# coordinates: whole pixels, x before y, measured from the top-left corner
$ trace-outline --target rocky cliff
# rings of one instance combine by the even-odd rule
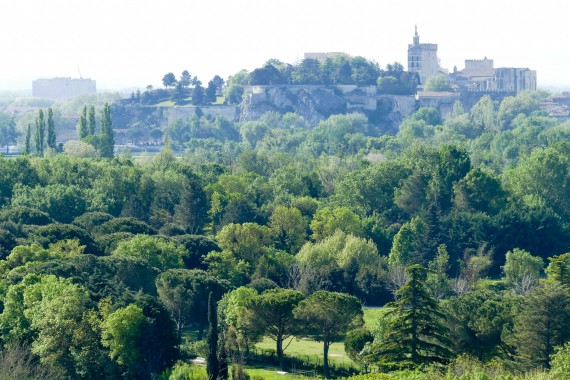
[[[265,113],[271,111],[281,113],[293,112],[305,118],[309,125],[313,126],[332,115],[353,112],[360,112],[367,115],[371,123],[386,133],[394,133],[403,119],[415,111],[416,103],[414,96],[381,95],[376,94],[376,87],[338,86],[334,87],[316,86],[258,86],[247,88],[243,102],[237,106],[227,106],[217,105],[200,107],[201,112],[205,115],[215,116],[219,115],[236,122],[257,120]],[[131,104],[115,104],[113,108],[113,118],[116,128],[127,128],[137,122],[141,122],[163,128],[177,120],[186,120],[196,114],[196,107],[192,106],[168,107],[143,107]]]
[[[313,126],[332,115],[350,112],[361,112],[367,115],[371,123],[376,125],[386,132],[394,132],[404,118],[414,112],[416,105],[415,96],[376,95],[376,87],[339,86],[334,88],[319,86],[260,86],[247,89],[246,96],[239,108],[238,121],[246,121],[257,120],[265,113],[271,111],[282,113],[293,112],[303,116],[308,123]]]

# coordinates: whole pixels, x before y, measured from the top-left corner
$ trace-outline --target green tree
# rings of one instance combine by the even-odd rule
[[[251,264],[255,265],[262,255],[266,252],[267,248],[272,246],[271,231],[269,227],[263,226],[253,223],[236,224],[232,223],[223,227],[221,231],[217,234],[216,239],[220,247],[224,250],[232,252],[237,258],[242,259]]]
[[[488,171],[480,168],[475,168],[468,172],[466,176],[455,183],[453,187],[453,202],[455,207],[465,211],[476,212],[484,212],[493,215],[505,208],[506,204],[506,193],[503,189],[500,179]]]
[[[280,363],[282,371],[287,371],[287,365],[284,356],[284,350],[283,343],[286,339],[297,331],[299,327],[299,322],[294,318],[293,311],[304,297],[301,292],[290,289],[274,289],[263,292],[261,295],[252,298],[247,307],[250,312],[251,324],[253,325],[276,342],[276,347],[277,357]]]
[[[445,244],[440,244],[437,249],[437,253],[432,261],[428,262],[428,267],[429,271],[427,275],[426,284],[429,294],[437,300],[441,299],[449,293],[450,289],[449,279],[447,275],[450,266],[449,263],[449,255]]]
[[[96,123],[95,108],[92,104],[89,108],[88,115],[88,134],[94,136],[96,131]]]
[[[229,283],[226,281],[213,276],[209,273],[202,270],[194,269],[186,272],[181,276],[184,282],[184,287],[188,289],[188,294],[192,295],[192,305],[193,312],[187,316],[189,322],[198,324],[198,340],[201,340],[208,321],[208,297],[212,291],[216,300],[219,300],[224,293],[229,289]]]
[[[362,318],[363,314],[360,301],[355,297],[344,293],[330,292],[321,290],[314,293],[305,299],[299,302],[298,306],[293,310],[293,315],[304,324],[305,328],[304,334],[316,340],[323,342],[323,364],[325,377],[329,377],[329,371],[328,352],[331,343],[342,340],[346,335],[349,330],[362,326],[363,322]]]
[[[134,375],[135,369],[139,362],[141,354],[137,343],[142,332],[141,330],[145,317],[141,308],[133,303],[123,308],[120,308],[109,314],[103,321],[101,325],[101,338],[103,346],[108,347],[110,357],[116,361],[119,365],[124,366]]]
[[[443,74],[428,77],[424,86],[424,91],[429,91],[442,92],[451,90],[451,86]]]
[[[451,336],[459,352],[465,353],[486,361],[491,359],[508,357],[512,355],[512,349],[505,341],[506,332],[512,330],[518,300],[510,295],[497,293],[486,289],[477,289],[451,298],[443,304],[443,309],[447,317],[451,332]]]
[[[562,143],[554,144],[544,149],[536,149],[515,168],[506,173],[509,189],[514,193],[522,198],[531,205],[544,203],[550,207],[559,215],[564,218],[570,218],[570,143],[564,142]]]
[[[179,203],[174,208],[174,213],[173,217],[174,221],[184,228],[189,234],[200,234],[207,221],[208,206],[206,193],[198,176],[192,173],[187,173],[186,180],[179,184],[183,187]]]
[[[566,253],[561,255],[555,256],[548,258],[550,262],[546,270],[547,275],[550,280],[556,281],[565,286],[570,287],[570,253]]]
[[[448,337],[449,333],[448,328],[444,325],[445,316],[440,309],[437,302],[427,291],[425,284],[427,270],[419,265],[413,265],[406,269],[409,280],[398,292],[399,300],[386,305],[391,319],[389,330],[382,340],[374,344],[371,350],[371,355],[379,366],[386,369],[413,367],[434,362],[445,363],[452,355],[451,349],[452,343]]]
[[[427,257],[425,257],[424,246],[427,229],[426,223],[420,217],[414,217],[411,221],[403,224],[394,238],[392,248],[389,255],[389,262],[391,266],[401,265],[406,266],[417,264],[423,264]]]
[[[470,120],[473,127],[478,130],[483,131],[493,131],[497,130],[497,125],[496,106],[495,104],[489,95],[484,95],[486,96],[481,97],[477,103],[473,106],[470,112]]]
[[[169,87],[173,87],[175,86],[177,82],[176,78],[174,74],[170,72],[170,73],[165,74],[162,80],[163,85],[167,88]]]
[[[310,224],[311,229],[313,232],[313,239],[320,241],[334,234],[338,229],[348,234],[352,234],[356,236],[362,236],[364,232],[360,218],[348,207],[336,207],[332,209],[328,207],[325,207],[317,210]]]
[[[192,77],[189,72],[188,70],[184,70],[181,74],[179,81],[180,84],[184,87],[189,87],[192,82]],[[163,82],[164,84],[164,80],[163,78]],[[169,86],[164,85],[167,87]]]
[[[6,153],[9,153],[9,146],[16,143],[17,138],[19,134],[16,129],[16,125],[14,117],[10,117],[4,120],[0,120],[0,146],[6,146]]]
[[[296,208],[288,208],[284,206],[277,206],[273,211],[270,217],[270,221],[269,225],[271,229],[277,248],[285,250],[290,253],[296,253],[304,243],[306,238],[306,231],[307,223],[300,211]]]
[[[39,156],[43,156],[44,151],[45,147],[45,129],[46,125],[45,124],[44,113],[42,109],[40,109],[36,117],[35,121],[36,129],[35,136],[35,140],[36,154]]]
[[[53,151],[57,151],[56,135],[54,119],[53,112],[52,107],[48,108],[48,122],[47,120],[48,125],[47,144],[48,148],[52,149]]]
[[[113,256],[137,258],[141,259],[147,263],[152,267],[162,271],[170,269],[183,267],[183,259],[188,253],[184,248],[173,243],[163,238],[140,234],[133,237],[127,240],[121,241],[113,252]]]
[[[229,104],[237,104],[241,103],[243,97],[244,91],[244,87],[241,85],[234,84],[230,84],[225,88],[224,93],[225,101]]]
[[[205,104],[206,98],[206,93],[203,87],[199,84],[197,84],[194,88],[192,95],[192,105],[197,106]]]
[[[471,168],[471,162],[468,152],[463,148],[453,145],[445,145],[438,150],[438,160],[431,180],[429,185],[428,196],[437,206],[442,212],[446,212],[451,208],[453,195],[453,185],[458,181],[465,177],[469,172]]]
[[[216,299],[212,291],[210,292],[208,298],[208,320],[209,326],[206,340],[208,348],[208,354],[206,359],[207,363],[208,380],[217,380],[220,370],[220,365],[218,357],[218,325],[217,314]]]
[[[314,243],[306,243],[295,257],[304,270],[299,285],[308,292],[320,289],[332,289],[340,291],[348,291],[355,293],[367,294],[369,291],[367,283],[379,280],[375,276],[374,270],[380,266],[381,260],[376,247],[372,241],[338,231],[336,233],[320,242]]]
[[[78,122],[77,128],[77,132],[79,139],[82,139],[90,135],[89,127],[87,117],[87,106],[84,106],[82,113]]]
[[[429,107],[420,107],[411,117],[412,120],[420,121],[424,121],[427,125],[432,126],[441,125],[443,121],[439,113],[435,108]]]
[[[561,380],[568,377],[570,374],[570,344],[567,343],[563,346],[557,348],[556,353],[552,356],[551,365],[551,369],[550,373],[553,378],[557,380]]]
[[[31,188],[26,186],[16,185],[14,188],[14,193],[12,199],[12,204],[16,206],[27,206],[47,213],[52,218],[62,223],[71,223],[74,218],[84,213],[87,207],[86,196],[82,189],[78,186],[74,185],[53,184],[42,187],[38,187]]]
[[[373,334],[364,327],[350,331],[347,335],[344,341],[344,347],[345,351],[349,358],[360,365],[365,373],[368,371],[368,367],[370,364],[369,360],[363,352],[364,349],[367,344],[371,344],[373,342],[374,338]]]
[[[551,355],[555,353],[555,346],[561,346],[570,340],[570,295],[567,288],[558,284],[552,283],[537,288],[525,298],[524,304],[517,316],[514,328],[517,356],[522,363],[533,367],[538,366],[549,367]]]
[[[30,327],[37,335],[32,344],[32,351],[40,357],[41,362],[45,365],[63,368],[69,376],[73,376],[75,371],[73,353],[74,349],[80,349],[80,347],[73,347],[76,342],[74,334],[81,326],[83,313],[87,305],[88,298],[87,293],[82,286],[75,284],[69,279],[59,278],[53,275],[39,277],[39,281],[27,287],[24,291],[24,316],[29,321]]]
[[[101,157],[109,158],[113,158],[114,152],[114,143],[115,145],[114,134],[112,125],[111,110],[109,104],[105,102],[102,112],[100,130],[101,131],[100,138],[100,147]]]
[[[498,111],[497,117],[500,127],[504,130],[513,128],[513,122],[518,115],[521,114],[528,116],[533,112],[540,109],[538,100],[534,98],[531,92],[527,91],[521,93],[515,97],[507,97],[502,101]]]
[[[205,91],[205,101],[208,103],[215,103],[217,98],[216,97],[217,88],[215,83],[213,81],[209,81],[207,87]]]
[[[544,262],[541,257],[532,256],[529,252],[516,248],[515,249],[506,253],[506,259],[505,264],[502,268],[504,273],[506,282],[513,290],[517,294],[525,295],[537,286],[544,267]]]
[[[193,273],[185,269],[170,269],[160,274],[156,280],[156,286],[159,298],[171,315],[177,326],[177,334],[179,339],[181,338],[182,330],[188,321],[192,319],[192,313],[194,310],[195,295],[192,289],[193,281],[192,277]]]
[[[24,153],[25,155],[29,155],[31,152],[31,124],[28,124],[26,131],[25,142],[24,149]]]

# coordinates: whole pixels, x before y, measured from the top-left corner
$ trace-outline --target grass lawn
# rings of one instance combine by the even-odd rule
[[[308,339],[294,339],[288,339],[284,346],[285,348],[289,343],[289,345],[285,351],[285,356],[295,357],[311,363],[317,363],[322,364],[323,360],[323,343]],[[352,361],[346,354],[344,350],[344,345],[342,342],[332,343],[329,349],[329,363],[333,363],[339,365],[355,365]],[[257,349],[266,350],[270,349],[275,351],[276,347],[275,341],[267,337],[255,345]]]
[[[153,107],[174,107],[175,105],[175,103],[171,100],[166,100],[160,103],[154,104]]]
[[[276,380],[281,379],[285,380],[296,379],[300,377],[308,377],[313,378],[316,374],[312,371],[306,371],[299,373],[286,373],[288,374],[277,373],[281,370],[277,367],[271,367],[251,366],[249,365],[245,367],[246,372],[251,376],[261,377],[264,379],[274,379]]]
[[[296,357],[302,359],[308,358],[309,362],[318,362],[322,364],[323,356],[323,347],[322,342],[318,342],[308,339],[294,339],[288,339],[284,346],[290,345],[285,351],[285,355],[291,357]],[[329,362],[342,365],[355,365],[351,359],[345,354],[343,341],[331,344],[329,351]],[[369,330],[373,330],[376,326],[379,320],[384,314],[386,310],[380,307],[376,308],[364,308],[364,317],[365,325]],[[256,344],[256,348],[262,350],[275,350],[276,346],[275,341],[266,337],[260,342]]]
[[[217,96],[216,98],[216,102],[212,103],[214,105],[223,105],[225,101],[225,97],[223,96]]]
[[[378,325],[378,320],[384,316],[386,309],[381,307],[369,307],[363,309],[365,326],[369,331],[373,331]]]

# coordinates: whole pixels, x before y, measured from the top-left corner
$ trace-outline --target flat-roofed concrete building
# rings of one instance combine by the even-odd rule
[[[57,77],[59,78],[43,79],[38,79],[32,82],[32,96],[37,97],[53,99],[68,99],[85,94],[96,93],[96,81],[94,80],[81,78]]]

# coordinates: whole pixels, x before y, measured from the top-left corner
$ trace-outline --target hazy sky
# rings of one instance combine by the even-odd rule
[[[243,68],[250,70],[260,66],[270,57],[293,63],[302,58],[304,52],[339,51],[376,60],[382,67],[397,60],[406,66],[407,44],[411,42],[415,24],[417,24],[421,42],[437,43],[442,66],[451,69],[455,65],[462,70],[465,59],[493,58],[497,67],[528,67],[537,71],[539,87],[554,86],[570,88],[570,35],[569,26],[570,2],[563,0],[412,0],[406,1],[352,0],[0,0],[0,89],[31,89],[31,81],[41,77],[78,77],[80,68],[82,76],[97,80],[98,90],[161,85],[161,77],[168,72],[174,72],[178,77],[185,68],[205,83],[217,74],[225,78]]]

